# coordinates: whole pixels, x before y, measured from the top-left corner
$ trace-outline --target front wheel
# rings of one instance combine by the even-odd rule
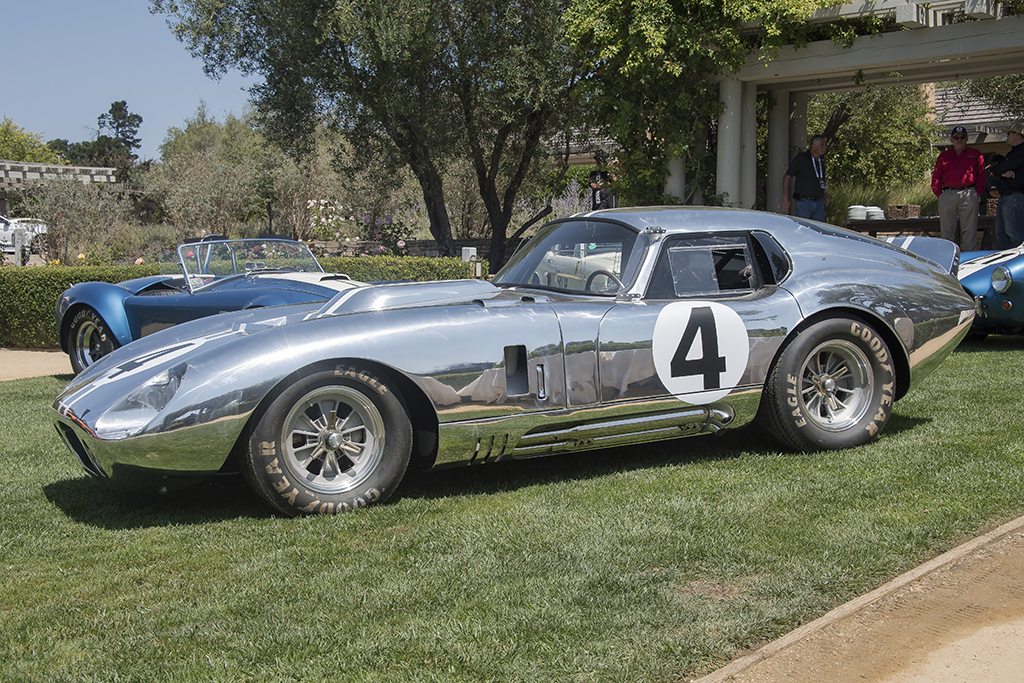
[[[104,356],[121,346],[101,316],[94,310],[86,307],[75,314],[69,327],[68,340],[68,352],[74,373],[78,374]]]
[[[393,387],[385,380],[358,366],[340,365],[332,371],[324,371],[299,380],[279,394],[271,403],[254,428],[242,464],[243,473],[254,490],[273,507],[287,515],[331,514],[382,502],[392,495],[406,472],[411,455],[412,429],[409,417]]]
[[[891,355],[885,342],[872,327],[859,320],[847,318],[835,318],[819,322],[798,333],[785,349],[768,376],[758,415],[758,422],[786,446],[800,451],[847,448],[869,442],[880,433],[888,420],[894,400],[895,378]]]

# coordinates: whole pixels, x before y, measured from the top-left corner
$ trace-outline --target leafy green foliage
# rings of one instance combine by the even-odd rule
[[[878,31],[884,23],[880,20],[838,21],[812,26],[802,21],[814,9],[832,4],[824,0],[758,0],[750,3],[725,0],[575,0],[566,14],[566,33],[569,41],[581,52],[580,62],[588,67],[585,85],[587,122],[618,145],[618,164],[621,176],[616,188],[622,205],[688,202],[699,192],[713,202],[714,142],[720,110],[718,78],[737,70],[752,52],[760,52],[768,59],[780,45],[828,39],[849,43],[853,36]],[[662,195],[670,158],[682,158],[686,165],[689,186],[685,197],[673,198]]]
[[[1010,74],[1002,76],[972,79],[966,79],[949,84],[942,84],[956,89],[958,101],[963,102],[980,99],[986,102],[997,110],[1006,112],[1012,118],[1018,120],[1024,120],[1024,76],[1017,74]]]
[[[490,0],[433,1],[429,0],[362,0],[339,4],[277,0],[153,0],[153,10],[169,14],[176,34],[213,74],[233,66],[265,77],[253,94],[269,136],[294,152],[309,152],[319,124],[325,120],[341,131],[359,154],[391,158],[395,164],[408,165],[420,183],[431,231],[443,255],[454,253],[443,180],[444,168],[456,154],[470,156],[495,238],[503,248],[505,232],[517,194],[533,162],[544,153],[542,142],[572,81],[566,65],[567,51],[559,38],[560,0],[497,2]]]
[[[0,159],[37,163],[60,164],[61,160],[57,153],[48,147],[39,134],[28,132],[23,128],[15,124],[11,118],[4,117],[0,127]]]
[[[845,107],[849,112],[849,118],[829,141],[827,156],[829,178],[834,181],[856,179],[859,184],[887,187],[917,181],[927,176],[936,161],[932,146],[938,139],[938,127],[934,124],[933,111],[921,86],[914,86],[868,87],[858,90],[813,95],[808,104],[808,130],[815,134],[825,131],[831,116],[838,107]]]
[[[332,518],[285,519],[272,516],[241,486],[213,485],[170,497],[121,491],[85,474],[44,418],[67,376],[0,382],[0,468],[0,538],[4,549],[0,679],[16,681],[452,681],[690,681],[971,537],[1024,512],[1024,417],[1018,403],[1024,388],[1024,343],[1016,336],[964,346],[898,404],[880,441],[851,450],[803,454],[780,453],[749,428],[708,437],[436,472],[405,481],[392,503]]]
[[[97,184],[84,184],[71,177],[61,177],[40,185],[25,201],[26,214],[46,221],[48,228],[45,241],[45,255],[48,260],[69,264],[76,262],[77,254],[98,250],[107,251],[112,258],[122,258],[132,247],[139,246],[126,236],[137,224],[133,217],[133,202],[123,187],[109,187]]]
[[[140,115],[129,112],[126,101],[113,102],[108,111],[97,118],[98,133],[96,139],[87,141],[71,143],[64,139],[57,139],[49,142],[48,146],[70,164],[86,166],[115,167],[119,182],[130,182],[134,180],[133,173],[137,160],[134,150],[140,146],[141,140],[135,136],[143,120]],[[107,130],[111,135],[102,133]]]
[[[473,270],[474,265],[457,258],[447,257],[435,258],[386,255],[366,255],[355,257],[325,257],[320,260],[324,269],[330,272],[343,273],[355,280],[366,282],[405,281],[425,281],[475,278]],[[486,265],[484,269],[483,276],[487,276]]]

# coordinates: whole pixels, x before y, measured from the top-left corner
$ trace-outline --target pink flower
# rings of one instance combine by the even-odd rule
[[[403,248],[407,245],[406,244],[404,240],[399,240],[396,244],[398,248]]]

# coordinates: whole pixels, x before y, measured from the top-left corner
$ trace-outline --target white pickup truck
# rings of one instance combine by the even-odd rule
[[[27,260],[29,252],[39,250],[39,242],[48,230],[45,223],[37,219],[27,218],[19,218],[9,219],[0,215],[0,250],[7,258],[12,257],[16,265],[23,265]]]

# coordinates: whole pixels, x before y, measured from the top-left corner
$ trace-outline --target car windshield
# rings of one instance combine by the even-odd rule
[[[494,279],[494,283],[500,286],[528,286],[567,292],[585,292],[599,294],[613,294],[624,288],[632,278],[640,260],[634,249],[637,238],[637,232],[621,224],[590,219],[580,219],[550,224],[541,229],[522,251],[516,254]]]
[[[324,272],[305,243],[283,239],[239,239],[203,241],[183,244],[178,247],[175,261],[174,254],[161,255],[161,273],[184,274],[193,290],[210,283],[219,278],[264,271]]]

